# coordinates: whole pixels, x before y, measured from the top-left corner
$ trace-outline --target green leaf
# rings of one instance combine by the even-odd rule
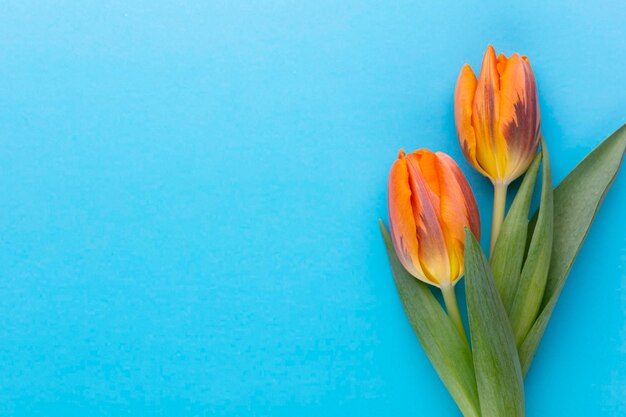
[[[623,125],[596,148],[568,175],[554,191],[554,236],[551,260],[541,312],[525,339],[520,349],[520,360],[525,374],[528,370],[575,258],[579,251],[602,201],[616,176],[624,156],[626,145],[626,125]]]
[[[521,346],[529,330],[535,321],[541,305],[545,289],[552,251],[553,233],[553,195],[550,162],[548,151],[545,143],[542,138],[543,169],[542,176],[542,188],[540,205],[538,215],[526,257],[509,313],[517,346]],[[519,242],[525,244],[525,239]]]
[[[406,314],[428,357],[446,387],[456,402],[465,417],[476,417],[480,416],[477,390],[471,354],[468,343],[460,334],[435,297],[427,284],[419,281],[408,273],[397,258],[390,236],[382,221],[380,221],[380,227],[387,251],[397,289]]]
[[[488,263],[478,243],[472,233],[466,227],[465,232],[465,251],[466,291],[474,362],[481,412],[484,417],[524,417],[524,397],[522,372],[510,322],[497,289]]]
[[[503,224],[497,239],[491,261],[492,272],[506,311],[509,312],[514,298],[524,260],[526,236],[528,229],[528,218],[533,192],[542,155],[539,153],[529,168],[524,178]]]

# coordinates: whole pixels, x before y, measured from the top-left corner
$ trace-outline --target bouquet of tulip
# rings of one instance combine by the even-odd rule
[[[381,227],[398,292],[406,313],[427,355],[465,417],[515,417],[524,415],[523,379],[528,370],[571,267],[603,199],[618,172],[626,147],[626,125],[615,132],[590,153],[557,187],[553,190],[548,150],[540,131],[540,118],[536,82],[528,59],[517,54],[497,57],[493,48],[488,46],[478,79],[467,64],[462,68],[455,91],[455,121],[462,150],[469,163],[494,184],[494,200],[489,261],[479,246],[480,218],[471,188],[456,162],[446,154],[423,149],[407,154],[401,150],[390,171],[388,195],[390,235],[381,220]],[[469,328],[468,338],[456,300],[455,286],[463,275],[465,279]],[[505,206],[508,185],[525,174],[506,217]],[[535,214],[528,213],[541,165],[540,206]],[[432,286],[441,290],[445,309],[435,296]]]

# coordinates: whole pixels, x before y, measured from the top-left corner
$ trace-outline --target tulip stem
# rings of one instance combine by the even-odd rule
[[[503,183],[494,183],[494,199],[492,219],[492,227],[490,247],[490,257],[492,256],[497,238],[500,232],[501,226],[503,222],[505,209],[507,189],[507,184]]]
[[[458,306],[457,300],[455,292],[455,288],[452,284],[447,286],[442,286],[441,289],[443,294],[444,302],[450,318],[456,327],[462,337],[467,341],[467,336],[463,324]]]

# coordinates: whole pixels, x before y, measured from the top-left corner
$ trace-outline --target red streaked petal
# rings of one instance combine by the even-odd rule
[[[507,168],[503,176],[510,183],[526,170],[534,157],[538,146],[540,119],[536,83],[535,78],[529,63],[518,54],[514,54],[508,61],[501,77],[500,104],[500,118],[498,122],[498,129],[506,143],[508,159]]]
[[[442,285],[450,282],[450,269],[446,244],[439,218],[439,197],[431,190],[426,179],[433,180],[432,176],[437,174],[430,172],[426,173],[420,166],[420,159],[429,157],[430,151],[423,150],[406,156],[412,194],[412,203],[419,245],[419,257],[422,269],[429,279]]]
[[[485,54],[477,84],[473,105],[472,122],[476,137],[476,160],[489,177],[493,179],[498,177],[499,169],[495,158],[497,122],[499,117],[499,110],[500,106],[499,91],[500,88],[495,51],[491,45],[489,45]]]
[[[439,163],[438,167],[442,193],[440,197],[441,206],[440,213],[441,221],[444,226],[445,236],[450,260],[451,278],[452,284],[463,275],[464,267],[464,227],[469,227],[479,240],[480,236],[480,221],[476,202],[469,184],[456,163],[451,157],[439,151],[436,155]]]

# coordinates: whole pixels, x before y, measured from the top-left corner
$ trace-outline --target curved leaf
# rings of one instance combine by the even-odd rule
[[[480,416],[477,390],[471,353],[467,341],[462,337],[433,294],[427,284],[419,281],[408,273],[401,264],[396,254],[389,234],[382,221],[380,221],[380,228],[386,247],[394,278],[405,312],[427,355],[441,379],[461,410],[465,417],[476,417]]]
[[[541,312],[520,348],[520,360],[525,374],[528,370],[575,258],[579,251],[602,201],[616,176],[624,156],[626,145],[626,125],[623,126],[606,139],[585,158],[559,185],[554,192],[554,236],[551,260]]]
[[[478,243],[472,233],[466,227],[465,232],[465,248],[466,292],[475,370],[481,413],[484,417],[524,417],[524,402],[523,379],[518,354],[513,335],[511,325],[494,282],[489,265]]]
[[[509,313],[514,298],[524,260],[526,236],[528,229],[528,219],[531,202],[542,154],[538,153],[524,177],[524,178],[503,224],[497,239],[491,261],[491,266],[495,282],[500,294],[505,310]]]
[[[550,162],[548,151],[545,143],[542,138],[543,169],[542,176],[542,187],[541,198],[537,221],[533,230],[528,251],[510,309],[509,314],[517,346],[520,346],[536,318],[541,305],[546,284],[552,250],[553,234],[553,195]]]

